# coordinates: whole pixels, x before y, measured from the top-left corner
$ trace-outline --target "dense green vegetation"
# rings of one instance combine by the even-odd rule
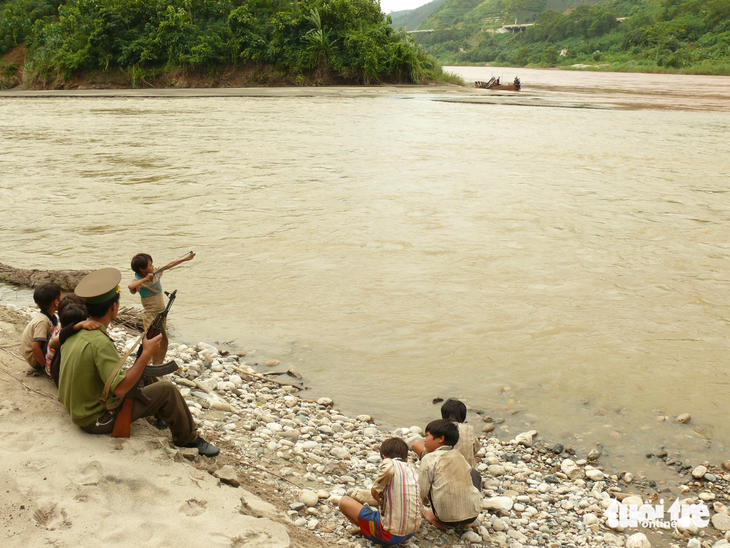
[[[134,84],[145,81],[157,72],[174,69],[207,73],[245,67],[264,68],[285,83],[352,82],[366,83],[382,81],[419,83],[437,77],[441,68],[403,31],[394,30],[374,0],[0,0],[0,55],[24,43],[27,47],[27,59],[22,70],[26,83],[41,82],[56,85],[76,75],[96,71],[128,72]]]
[[[599,3],[579,5],[562,13],[549,8],[562,5],[559,0],[449,0],[419,26],[436,29],[432,34],[416,34],[414,38],[443,63],[458,65],[487,63],[506,66],[538,66],[542,67],[587,65],[608,70],[685,72],[712,74],[730,74],[730,0],[608,0]],[[520,22],[535,20],[535,24],[518,33],[496,34],[493,30],[516,19]]]

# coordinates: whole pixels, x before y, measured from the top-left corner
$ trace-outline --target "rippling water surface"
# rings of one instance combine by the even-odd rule
[[[709,80],[705,107],[664,109],[666,98],[654,80],[674,85],[673,77],[630,75],[646,89],[634,101],[628,88],[621,103],[603,101],[626,86],[625,75],[579,74],[580,79],[595,79],[594,92],[576,90],[575,74],[540,71],[532,80],[520,69],[526,93],[552,107],[441,102],[436,95],[401,94],[366,98],[0,98],[0,262],[26,268],[118,268],[131,280],[130,259],[136,252],[150,252],[158,266],[194,249],[196,260],[165,275],[163,287],[179,291],[172,315],[177,340],[207,340],[250,351],[251,362],[275,358],[304,375],[314,396],[329,395],[347,412],[368,413],[391,425],[421,424],[439,414],[432,398],[455,396],[495,417],[504,417],[510,433],[535,427],[546,439],[584,447],[601,442],[611,458],[630,460],[660,446],[697,458],[727,458],[730,436],[727,428],[730,224],[728,79]],[[657,422],[657,415],[693,414],[689,427]],[[455,69],[474,79],[488,79],[491,69]],[[600,109],[559,108],[559,101],[592,104]],[[137,303],[127,292],[122,305]]]

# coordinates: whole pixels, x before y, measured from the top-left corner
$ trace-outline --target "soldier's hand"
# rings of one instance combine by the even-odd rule
[[[161,343],[162,338],[162,334],[159,334],[151,339],[143,338],[142,344],[143,348],[143,352],[147,353],[150,357],[156,355],[159,350]]]

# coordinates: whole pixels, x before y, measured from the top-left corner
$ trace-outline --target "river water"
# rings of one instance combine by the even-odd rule
[[[348,413],[368,413],[387,425],[423,424],[439,414],[432,398],[460,397],[473,409],[507,421],[496,430],[502,439],[534,427],[551,443],[560,441],[584,451],[599,442],[613,462],[644,465],[643,455],[662,446],[692,461],[726,459],[730,441],[727,423],[730,290],[730,155],[730,78],[582,73],[498,69],[505,78],[522,77],[524,105],[509,94],[487,104],[452,101],[453,95],[408,91],[369,96],[211,97],[0,97],[0,262],[23,268],[119,268],[131,280],[130,259],[137,252],[150,252],[158,266],[194,249],[196,260],[164,275],[163,287],[179,291],[172,313],[173,340],[216,342],[224,348],[249,351],[250,363],[276,359],[305,376],[311,397],[330,396]],[[495,68],[453,68],[471,80],[487,80]],[[688,426],[657,420],[686,412],[694,417]],[[680,99],[668,100],[666,91],[685,83]],[[123,306],[138,301],[124,290]],[[685,89],[699,87],[696,99]]]

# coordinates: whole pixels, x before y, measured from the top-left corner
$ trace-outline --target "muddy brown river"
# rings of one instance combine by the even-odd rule
[[[728,423],[730,282],[730,77],[620,74],[452,67],[469,81],[520,75],[524,89],[520,95],[468,89],[278,90],[141,93],[0,93],[0,262],[23,268],[91,268],[117,266],[131,280],[130,259],[137,252],[150,252],[158,266],[194,249],[196,260],[163,276],[163,288],[179,290],[171,316],[174,340],[216,342],[227,349],[248,351],[251,363],[275,359],[305,376],[312,397],[328,395],[347,413],[368,413],[390,426],[422,425],[439,414],[433,398],[460,397],[473,409],[506,421],[495,431],[503,439],[534,427],[547,442],[572,445],[582,451],[601,443],[607,459],[658,474],[643,454],[665,447],[690,462],[726,460],[730,446]],[[27,303],[29,294],[4,287],[0,295],[3,302]],[[689,426],[658,419],[691,413]],[[137,299],[125,291],[122,305],[136,304]]]

